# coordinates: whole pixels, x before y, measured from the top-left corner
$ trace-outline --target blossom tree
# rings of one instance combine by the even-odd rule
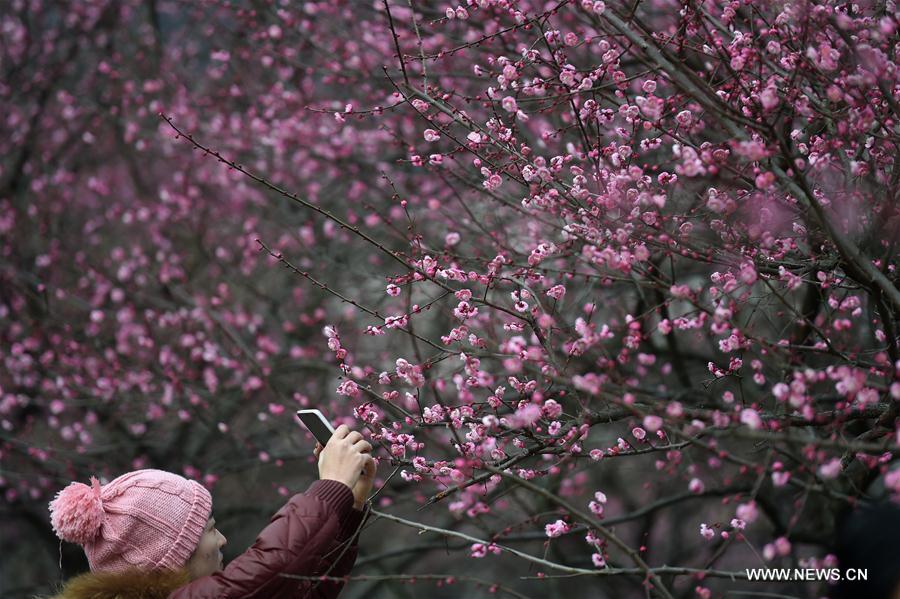
[[[898,15],[894,3],[737,1],[645,2],[472,0],[439,5],[408,0],[178,3],[172,0],[18,2],[0,16],[4,39],[0,95],[8,106],[0,139],[0,281],[0,419],[5,517],[53,538],[38,523],[53,492],[70,479],[146,466],[170,468],[201,480],[227,501],[223,483],[269,472],[273,481],[232,511],[274,505],[299,482],[294,462],[309,463],[309,442],[293,420],[293,410],[310,405],[368,433],[382,466],[371,526],[392,536],[368,540],[346,595],[360,596],[386,584],[466,584],[516,596],[588,592],[584,596],[708,597],[734,587],[785,592],[825,589],[812,583],[749,583],[745,567],[835,566],[831,545],[838,513],[871,498],[900,499],[898,404],[900,397],[900,273]],[[417,531],[434,541],[398,547],[390,540]]]

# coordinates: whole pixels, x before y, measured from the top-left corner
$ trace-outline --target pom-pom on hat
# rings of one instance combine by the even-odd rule
[[[158,470],[139,470],[125,474],[102,486],[96,478],[91,478],[91,486],[75,481],[59,492],[50,504],[51,524],[59,539],[83,545],[92,572],[115,572],[131,569],[154,570],[166,569],[171,570],[185,566],[198,545],[212,510],[212,503],[209,491],[198,483],[174,474]]]
[[[75,481],[58,493],[56,498],[50,505],[52,526],[58,537],[70,543],[84,544],[93,540],[99,534],[105,515],[101,498],[101,487],[99,482],[95,477],[91,477],[91,487]]]

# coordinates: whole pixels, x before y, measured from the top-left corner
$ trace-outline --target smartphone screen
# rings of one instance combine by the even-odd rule
[[[315,409],[311,410],[301,410],[297,411],[297,415],[301,421],[321,445],[326,445],[334,432],[333,428],[320,411]]]

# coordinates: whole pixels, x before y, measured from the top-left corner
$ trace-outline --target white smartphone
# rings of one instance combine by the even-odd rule
[[[305,409],[296,411],[296,413],[301,422],[313,435],[318,442],[323,446],[327,444],[334,432],[333,426],[318,409]]]

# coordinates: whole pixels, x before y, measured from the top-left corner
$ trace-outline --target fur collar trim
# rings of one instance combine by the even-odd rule
[[[187,570],[147,572],[134,570],[120,573],[100,573],[88,572],[69,580],[62,589],[53,599],[165,599],[175,590],[191,582]]]

